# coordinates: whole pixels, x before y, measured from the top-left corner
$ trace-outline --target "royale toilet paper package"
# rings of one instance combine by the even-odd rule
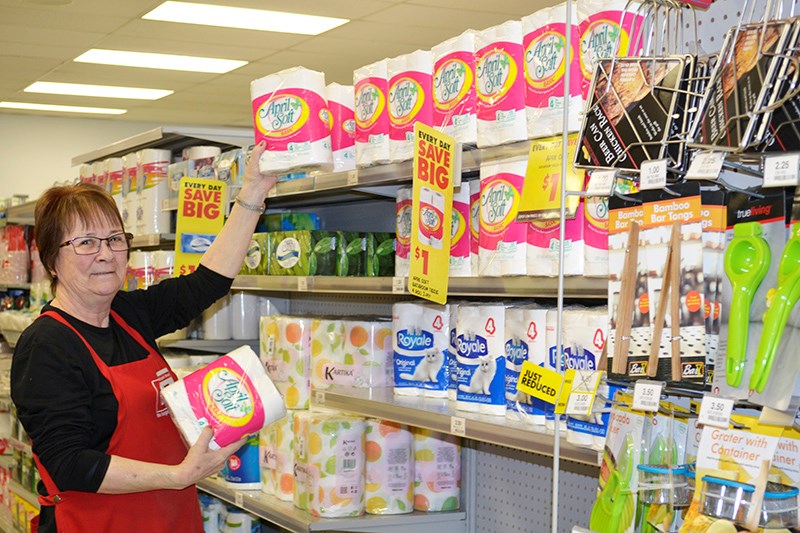
[[[273,495],[283,501],[292,501],[294,489],[293,426],[293,415],[289,412],[285,417],[268,426],[261,433],[261,457],[262,491]]]
[[[532,221],[528,223],[527,232],[527,274],[534,276],[557,276],[559,271],[559,237],[561,221],[557,219]],[[580,204],[574,218],[565,220],[564,253],[564,260],[563,264],[564,274],[570,276],[582,275],[584,268],[584,233],[585,225],[583,204]]]
[[[445,434],[422,428],[414,428],[414,510],[430,512],[458,510],[460,506],[461,471],[461,439],[456,436]]]
[[[370,514],[401,514],[413,512],[414,479],[413,436],[408,426],[384,420],[367,419],[365,452],[366,460],[366,481],[365,490],[366,512]]]
[[[562,133],[564,124],[564,76],[566,68],[570,68],[570,86],[568,131],[577,131],[580,127],[580,114],[584,107],[581,95],[581,74],[579,62],[575,60],[578,53],[579,33],[577,23],[577,11],[573,2],[571,18],[571,62],[566,65],[566,6],[562,4],[540,10],[528,16],[522,18],[522,24],[526,90],[526,111],[528,134],[529,138],[546,137]]]
[[[418,122],[430,126],[433,122],[432,78],[433,58],[430,51],[418,50],[412,53],[388,59],[389,90],[388,95],[388,104],[390,123],[390,160],[398,162],[412,159],[414,147],[414,123]]]
[[[441,305],[412,302],[400,302],[393,305],[393,309],[394,393],[401,395],[418,395],[443,398],[447,396],[448,385],[449,329],[449,309],[447,305]]]
[[[409,276],[410,245],[412,222],[412,187],[401,187],[397,189],[396,204],[396,225],[395,223],[396,236],[395,276],[401,277],[405,277]]]
[[[280,315],[275,318],[278,332],[272,359],[267,363],[267,368],[273,367],[272,377],[283,396],[286,408],[291,409],[308,409],[310,396],[311,322],[310,318]]]
[[[598,451],[603,450],[609,425],[612,402],[603,400],[612,400],[617,391],[625,387],[613,385],[601,382],[597,395],[592,407],[592,413],[588,416],[579,416],[571,415],[567,417],[567,441],[573,444],[591,448]]]
[[[191,445],[196,442],[205,426],[211,426],[215,433],[210,445],[211,449],[218,449],[234,442],[246,435],[254,433],[285,415],[285,409],[277,389],[269,378],[255,353],[247,346],[242,346],[182,379],[163,388],[161,392],[165,405],[185,440]]]
[[[460,187],[454,188],[453,197],[449,275],[453,277],[471,276],[477,273],[472,273],[471,242],[470,186],[465,182]]]
[[[293,413],[294,485],[294,489],[292,501],[295,507],[302,510],[308,510],[309,496],[309,428],[313,414],[308,411],[294,411]]]
[[[457,398],[458,382],[457,337],[457,327],[458,307],[466,302],[451,301],[448,303],[450,312],[449,329],[449,347],[448,370],[448,399],[455,402]]]
[[[527,271],[526,262],[526,253],[527,223],[516,222],[523,182],[527,165],[527,157],[516,157],[507,159],[482,163],[480,169],[480,217],[479,240],[479,276],[525,275]]]
[[[164,233],[170,233],[170,212],[162,210],[163,200],[167,199],[169,195],[168,166],[171,160],[171,154],[169,150],[145,149],[138,152],[138,179],[137,183],[139,195],[136,219],[137,219],[136,232],[141,235],[148,235]]]
[[[457,358],[458,386],[456,408],[460,410],[471,411],[500,416],[504,416],[506,411],[505,386],[506,361],[505,356],[505,307],[501,304],[462,304],[458,306],[457,325]]]
[[[520,21],[508,21],[500,25],[478,32],[476,36],[476,81],[477,95],[478,139],[477,143],[479,147],[493,146],[527,139],[527,125],[525,111],[525,92],[522,35],[522,27]]]
[[[353,74],[355,97],[355,106],[354,110],[356,125],[356,163],[358,167],[367,167],[377,164],[388,163],[390,159],[390,123],[387,98],[389,81],[388,76],[388,60],[386,59],[356,69]]]
[[[458,143],[473,144],[477,143],[477,98],[475,84],[475,30],[467,30],[461,34],[433,47],[432,52],[434,65],[433,76],[434,128],[453,137]]]
[[[327,101],[331,119],[331,143],[333,159],[333,172],[341,172],[355,169],[355,140],[356,128],[354,110],[354,87],[350,85],[346,86],[331,82],[326,89]]]
[[[546,338],[546,324],[547,310],[534,305],[506,308],[505,327],[506,381],[505,386],[507,417],[536,425],[545,425],[545,403],[541,400],[532,398],[527,394],[516,389],[523,363],[529,361],[538,366],[544,366],[548,356]]]
[[[363,418],[334,414],[313,414],[309,421],[307,446],[308,456],[308,511],[314,516],[332,518],[361,516],[364,512],[365,478],[365,422]]]
[[[300,67],[294,67],[253,81],[250,86],[255,129],[255,142],[267,141],[266,151],[261,155],[259,168],[262,173],[285,172],[292,169],[310,167],[330,171],[333,165],[330,134],[329,116],[325,94],[325,74]]]

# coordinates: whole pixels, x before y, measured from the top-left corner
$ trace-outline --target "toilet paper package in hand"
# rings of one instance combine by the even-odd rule
[[[258,163],[261,173],[279,173],[293,169],[310,167],[330,171],[333,165],[330,134],[329,114],[325,97],[325,74],[297,66],[253,81],[250,86],[255,129],[255,143],[266,141],[267,146]]]
[[[332,124],[331,135],[331,143],[333,159],[333,172],[341,172],[355,169],[355,137],[356,131],[354,109],[354,88],[351,84],[346,86],[331,82],[326,89],[326,96]]]
[[[285,415],[285,408],[277,389],[269,378],[255,353],[247,346],[242,346],[182,379],[163,388],[161,394],[177,427],[188,444],[193,446],[205,426],[211,426],[215,434],[209,446],[213,449],[218,449],[234,442],[249,434],[255,433]]]
[[[504,416],[506,411],[505,386],[505,307],[501,304],[462,304],[458,306],[457,325],[457,359],[458,385],[456,409],[500,416]]]
[[[283,501],[292,501],[294,492],[294,451],[293,416],[291,412],[282,419],[270,425],[261,432],[262,451],[261,456],[262,484],[262,491],[273,495]]]
[[[366,423],[366,492],[365,496],[367,513],[384,515],[409,513],[413,511],[414,462],[413,451],[413,436],[408,426],[384,420],[368,419]]]
[[[529,361],[538,366],[543,367],[547,360],[546,325],[547,309],[533,305],[506,308],[505,325],[506,382],[505,392],[506,396],[507,417],[536,425],[545,425],[545,403],[517,389],[517,385],[524,361]]]
[[[461,439],[456,436],[445,434],[422,428],[413,428],[414,438],[414,510],[430,512],[441,511],[451,511],[460,509],[461,470]]]
[[[515,157],[507,159],[482,163],[480,169],[480,217],[479,240],[479,276],[490,276],[525,275],[527,271],[526,258],[527,223],[516,221],[524,178],[527,166],[527,157]]]
[[[452,38],[432,48],[434,66],[433,77],[434,127],[442,132],[451,136],[459,143],[474,145],[477,141],[477,98],[475,84],[475,30],[467,30],[460,35]]]
[[[396,239],[395,276],[402,277],[406,277],[409,275],[410,253],[410,245],[412,222],[412,187],[401,187],[397,189],[396,204],[396,223],[395,227]]]
[[[388,60],[388,73],[389,81],[388,104],[390,123],[390,157],[392,161],[399,162],[412,159],[414,148],[414,122],[429,125],[433,123],[432,77],[433,65],[431,51],[418,50],[411,53],[396,57]]]
[[[445,305],[411,302],[400,302],[393,305],[394,393],[400,395],[418,395],[442,398],[447,397],[448,383],[449,333],[449,307]]]
[[[388,74],[388,60],[384,59],[357,69],[353,73],[355,97],[355,106],[354,110],[356,125],[356,165],[361,168],[390,162],[390,123],[387,98],[389,81]]]
[[[363,418],[334,414],[333,415],[313,413],[309,420],[307,445],[308,461],[308,511],[314,516],[332,518],[361,516],[364,512],[365,474],[365,422]]]

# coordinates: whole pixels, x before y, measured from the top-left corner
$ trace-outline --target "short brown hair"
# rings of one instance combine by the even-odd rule
[[[34,215],[35,219],[34,235],[41,261],[51,280],[51,290],[55,293],[57,280],[54,276],[56,259],[62,243],[67,239],[65,232],[79,221],[86,226],[98,223],[111,222],[118,223],[124,232],[124,224],[116,204],[112,197],[103,189],[93,184],[80,183],[75,185],[53,187],[45,191],[36,203]]]

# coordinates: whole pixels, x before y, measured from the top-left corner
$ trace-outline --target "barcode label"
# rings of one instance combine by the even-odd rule
[[[703,398],[698,416],[698,422],[705,425],[727,428],[729,423],[734,403],[732,399],[714,397],[706,394]]]

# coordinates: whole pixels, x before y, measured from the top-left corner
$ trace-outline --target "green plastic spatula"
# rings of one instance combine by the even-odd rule
[[[623,533],[630,524],[635,512],[633,496],[629,489],[633,469],[633,443],[630,435],[626,435],[626,439],[617,462],[616,467],[607,480],[592,509],[589,526],[591,530],[600,533]]]
[[[779,344],[789,316],[800,297],[800,223],[795,223],[792,228],[791,236],[784,249],[778,271],[777,286],[769,307],[764,316],[764,326],[750,381],[750,389],[760,393],[764,390],[769,378]]]
[[[769,269],[770,261],[770,251],[769,246],[764,237],[760,222],[746,222],[734,225],[734,236],[727,249],[724,258],[724,268],[733,288],[731,305],[728,323],[728,341],[726,361],[726,377],[728,385],[738,387],[741,383],[744,372],[748,335],[750,308],[755,294]]]

